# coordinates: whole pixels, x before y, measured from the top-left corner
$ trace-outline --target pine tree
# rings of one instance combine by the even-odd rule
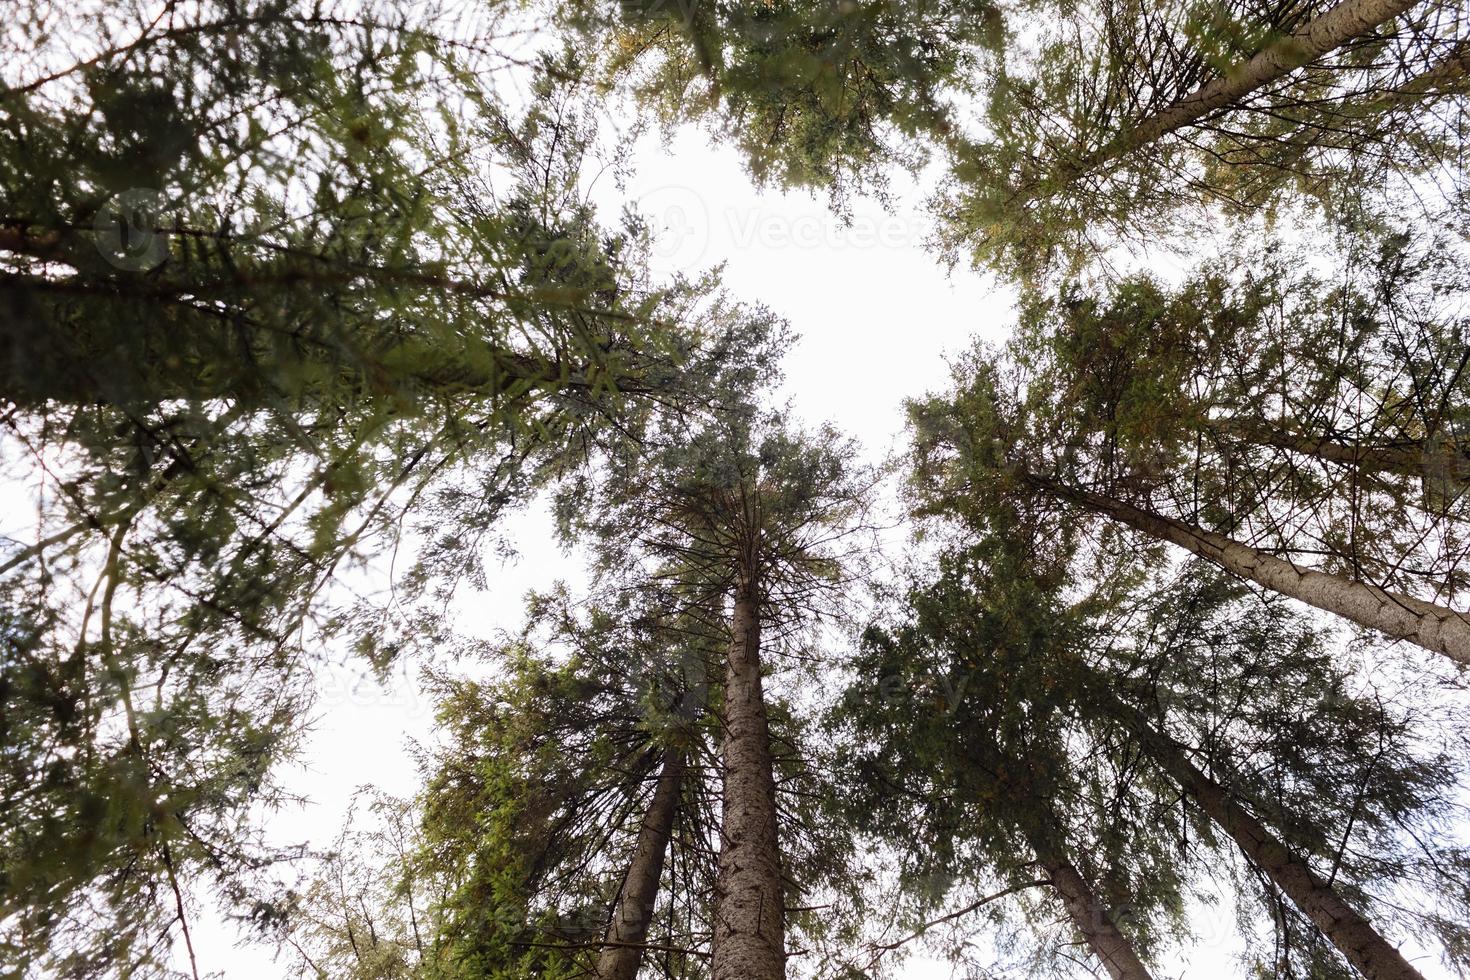
[[[851,763],[859,828],[892,842],[911,862],[911,887],[923,893],[931,867],[955,867],[958,875],[1000,875],[1007,895],[1029,889],[1024,853],[1043,865],[1069,912],[1100,896],[1074,925],[1114,976],[1138,975],[1134,949],[1149,951],[1165,938],[1187,944],[1183,899],[1208,896],[1233,843],[1266,882],[1266,908],[1278,889],[1302,910],[1343,958],[1367,975],[1418,976],[1362,909],[1368,907],[1400,930],[1440,943],[1450,964],[1463,954],[1463,926],[1452,926],[1466,897],[1458,870],[1468,856],[1452,845],[1432,843],[1455,779],[1453,755],[1424,750],[1411,724],[1371,696],[1352,692],[1319,637],[1279,607],[1260,605],[1221,579],[1194,571],[1179,583],[1153,582],[1119,553],[1097,563],[1123,578],[1090,581],[1046,523],[1018,522],[1001,507],[978,544],[951,544],[940,554],[937,578],[912,590],[894,617],[869,628],[852,688],[834,718],[855,746]],[[1279,963],[1316,961],[1317,947],[1278,936]],[[1394,897],[1405,886],[1431,894],[1408,909]],[[1164,733],[1154,714],[1190,731],[1182,741]],[[915,711],[927,692],[945,692],[938,706]],[[1253,877],[1225,883],[1249,895]],[[1123,929],[1112,909],[1126,907]],[[1354,786],[1348,799],[1333,789]]]
[[[140,415],[172,399],[229,399],[250,414],[289,411],[431,415],[447,406],[515,415],[551,394],[603,403],[619,382],[637,390],[660,384],[660,335],[670,332],[622,264],[625,244],[597,229],[575,189],[576,166],[590,134],[553,57],[536,67],[533,110],[517,119],[484,76],[505,67],[492,39],[506,11],[489,7],[484,38],[455,36],[468,25],[411,16],[391,4],[347,8],[261,0],[246,5],[207,3],[153,22],[131,23],[123,10],[64,13],[36,3],[12,44],[1,157],[0,225],[4,225],[3,393],[19,406],[113,404]],[[96,56],[69,61],[66,41],[94,35]],[[482,177],[488,166],[508,168],[518,178],[495,190]]]
[[[757,391],[736,374],[730,386],[713,394],[720,409],[699,428],[674,427],[636,456],[612,458],[593,495],[572,494],[561,505],[567,527],[592,534],[606,568],[625,567],[630,556],[642,555],[704,589],[696,601],[728,608],[729,651],[722,665],[723,689],[720,701],[722,794],[719,863],[712,914],[711,976],[719,980],[786,976],[786,911],[800,874],[783,856],[777,757],[771,731],[771,699],[765,688],[772,642],[830,608],[844,575],[842,544],[857,530],[865,503],[866,475],[853,464],[853,448],[828,429],[811,435],[790,430],[782,418],[766,414],[751,402]]]
[[[1065,962],[1075,936],[1112,977],[1149,977],[1147,964],[1166,939],[1181,931],[1185,881],[1141,809],[1129,805],[1126,776],[1107,755],[1087,760],[1085,747],[1074,756],[1075,732],[1058,672],[1047,668],[1048,650],[1076,628],[1050,613],[1061,581],[1045,578],[1048,535],[1029,538],[1021,527],[1007,526],[1006,533],[1040,553],[1011,569],[978,558],[998,549],[983,543],[974,551],[936,554],[940,578],[928,587],[915,587],[863,633],[860,654],[851,668],[852,683],[830,719],[846,748],[842,779],[855,830],[898,852],[916,938],[940,921],[962,930],[977,910],[993,914],[1020,899],[1041,934],[1015,968],[1041,974]],[[978,891],[986,896],[932,921],[933,914]],[[1057,908],[1064,924],[1059,934],[1047,926],[1047,908]],[[877,944],[874,960],[893,944]]]
[[[412,846],[398,853],[342,857],[355,876],[386,877],[402,895],[417,880],[421,906],[345,899],[329,863],[308,902],[319,925],[301,932],[302,964],[320,975],[371,976],[371,961],[336,922],[377,917],[381,931],[418,936],[400,975],[428,978],[550,976],[632,977],[642,963],[661,976],[701,976],[699,949],[708,936],[706,897],[714,876],[707,775],[711,768],[708,662],[718,658],[719,639],[699,617],[669,611],[663,593],[626,596],[611,603],[575,602],[565,589],[530,599],[528,622],[521,635],[483,654],[500,679],[486,682],[441,669],[434,677],[437,714],[447,738],[424,762],[425,788],[413,807],[419,821]]]
[[[1209,224],[1219,214],[1239,220],[1309,202],[1337,222],[1388,219],[1403,207],[1456,212],[1459,183],[1447,164],[1459,154],[1460,132],[1440,113],[1465,99],[1463,11],[1449,4],[1347,0],[1336,4],[1179,6],[1163,12],[1141,2],[1082,5],[1057,11],[1052,19],[1021,19],[1035,41],[1010,45],[984,91],[985,127],[950,154],[955,166],[939,206],[945,244],[1024,280],[1075,269],[1121,244],[1148,247]],[[1426,201],[1438,194],[1445,203],[1436,209]]]
[[[1455,780],[1463,737],[1457,734],[1453,711],[1443,715],[1419,690],[1397,695],[1338,666],[1324,635],[1276,604],[1250,601],[1241,586],[1196,565],[1167,588],[1133,600],[1126,630],[1107,624],[1092,666],[1073,661],[1082,697],[1186,794],[1211,824],[1250,857],[1266,897],[1279,906],[1287,896],[1340,955],[1362,973],[1413,976],[1412,969],[1375,930],[1389,925],[1443,951],[1443,962],[1457,969],[1464,951],[1462,906],[1467,894],[1458,880],[1466,854],[1442,819],[1456,809],[1444,792]],[[1150,650],[1141,636],[1171,636],[1171,645]],[[1413,882],[1409,889],[1378,890],[1391,881]],[[1412,889],[1416,899],[1399,900]]]
[[[326,863],[304,900],[291,941],[303,971],[320,976],[375,977],[383,962],[397,963],[398,975],[431,978],[482,976],[662,976],[683,978],[709,976],[722,827],[715,808],[723,696],[718,671],[730,647],[725,617],[704,611],[678,576],[642,577],[631,571],[599,598],[574,601],[565,589],[531,599],[528,625],[518,637],[487,652],[502,678],[491,683],[467,678],[459,667],[434,674],[443,745],[425,763],[426,788],[412,803],[388,806],[397,824],[350,836],[373,844],[376,853],[341,853]],[[791,883],[800,886],[850,864],[846,843],[827,839],[818,813],[802,799],[817,796],[803,725],[778,698],[769,705],[772,777],[799,798],[780,809]],[[406,812],[416,824],[401,827]]]
[[[926,159],[925,147],[955,125],[950,93],[964,89],[990,51],[1004,41],[1000,5],[942,0],[794,3],[783,0],[706,4],[681,0],[652,0],[618,5],[574,4],[558,12],[579,31],[589,58],[598,65],[607,88],[627,91],[668,126],[702,121],[712,133],[737,145],[757,181],[812,188],[832,195],[839,208],[855,193],[884,193],[893,166],[916,170]]]
[[[1461,328],[1452,311],[1460,287],[1455,261],[1438,246],[1415,249],[1393,240],[1373,262],[1350,261],[1349,271],[1373,275],[1364,284],[1329,287],[1317,275],[1293,270],[1290,258],[1265,254],[1250,270],[1233,265],[1208,269],[1173,292],[1146,280],[1129,280],[1095,296],[1084,292],[1030,305],[1015,340],[1003,351],[978,351],[958,373],[955,395],[914,407],[922,460],[919,472],[934,510],[962,513],[985,504],[964,498],[993,493],[1035,499],[1080,518],[1098,514],[1147,538],[1176,545],[1262,586],[1464,663],[1470,662],[1470,627],[1459,605],[1466,520],[1461,430],[1467,395]],[[1408,458],[1429,462],[1422,472],[1405,472]]]

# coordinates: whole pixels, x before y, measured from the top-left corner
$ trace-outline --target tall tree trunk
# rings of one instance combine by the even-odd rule
[[[1230,793],[1193,764],[1182,746],[1154,725],[1140,712],[1108,693],[1102,692],[1119,718],[1136,734],[1148,754],[1197,801],[1200,807],[1313,923],[1359,972],[1371,980],[1424,980],[1421,974],[1361,915],[1341,899],[1333,887],[1233,799]]]
[[[1220,534],[1095,493],[1027,474],[1023,478],[1038,489],[1078,504],[1155,537],[1176,544],[1238,576],[1390,636],[1412,642],[1464,664],[1470,664],[1470,617],[1445,607],[1361,582],[1296,566]]]
[[[1362,470],[1391,473],[1417,479],[1438,478],[1457,480],[1470,479],[1470,454],[1455,446],[1436,451],[1417,446],[1370,445],[1336,440],[1326,436],[1299,435],[1262,423],[1225,420],[1211,425],[1219,431],[1241,441],[1282,449],[1299,454],[1312,456],[1327,462],[1353,466]]]
[[[1470,43],[1462,39],[1455,44],[1443,58],[1432,67],[1411,79],[1390,93],[1386,93],[1381,99],[1386,101],[1395,97],[1418,97],[1439,94],[1448,90],[1470,73]]]
[[[1166,108],[1140,120],[1077,165],[1077,174],[1084,174],[1196,122],[1217,111],[1231,107],[1257,91],[1352,40],[1366,34],[1415,6],[1416,0],[1344,0],[1288,37],[1277,40],[1226,74],[1211,81]]]
[[[1033,799],[1029,802],[1036,822],[1023,829],[1039,863],[1047,873],[1070,918],[1093,952],[1103,964],[1112,980],[1152,980],[1151,974],[1138,956],[1128,938],[1123,934],[1101,898],[1069,859],[1057,829],[1058,825],[1051,809]]]
[[[784,894],[778,837],[774,773],[767,712],[762,690],[758,589],[743,583],[736,596],[731,625],[731,646],[727,664],[724,709],[725,734],[722,821],[712,954],[712,980],[780,980],[785,977],[784,922]]]
[[[302,380],[300,359],[281,361],[271,332],[211,317],[169,316],[185,287],[125,290],[113,284],[76,284],[76,292],[81,301],[113,304],[107,316],[57,311],[57,294],[69,298],[60,281],[0,279],[0,396],[28,408],[46,403],[148,406],[175,399],[236,399],[252,410],[276,404],[277,385],[302,386],[309,397],[333,397],[333,391],[312,390],[331,381],[334,371],[351,371],[369,379],[375,388],[386,383],[458,392],[478,390],[483,396],[528,401],[542,390],[585,396],[613,379],[621,392],[643,393],[651,390],[649,381],[635,372],[607,380],[598,364],[584,358],[570,365],[532,354],[524,354],[481,340],[404,335],[382,350],[374,338],[304,333],[293,340],[309,352],[308,368],[318,356],[323,361]],[[248,283],[232,283],[222,303],[246,303],[252,298]],[[413,288],[453,290],[455,285],[407,275],[406,284]],[[21,232],[0,228],[0,252],[13,245]]]
[[[682,751],[670,748],[665,750],[655,792],[641,823],[637,844],[618,898],[614,906],[597,967],[597,980],[636,980],[658,893],[660,880],[684,781],[686,764]]]

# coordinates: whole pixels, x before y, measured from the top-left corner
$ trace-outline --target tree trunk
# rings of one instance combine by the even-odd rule
[[[402,335],[385,346],[383,338],[304,331],[291,338],[306,354],[282,360],[278,352],[279,338],[266,329],[198,313],[177,297],[188,290],[182,285],[124,289],[114,283],[0,277],[0,396],[28,409],[52,401],[68,405],[106,404],[147,408],[169,400],[235,400],[254,410],[278,405],[282,388],[293,399],[347,397],[332,390],[347,372],[376,392],[386,385],[399,385],[407,392],[423,388],[452,395],[479,391],[480,396],[527,402],[546,390],[587,397],[612,380],[620,392],[645,393],[651,384],[636,372],[608,379],[593,360],[568,364],[558,357],[519,353],[483,339]],[[246,284],[226,283],[220,302],[233,308],[255,299]],[[456,285],[408,277],[407,286],[451,291]],[[0,252],[13,245],[20,232],[0,228]]]
[[[1155,537],[1176,544],[1238,576],[1390,636],[1411,642],[1470,666],[1470,618],[1446,607],[1335,575],[1300,568],[1228,537],[1097,494],[1026,474],[1023,479],[1045,492],[1075,503]]]
[[[1418,0],[1343,0],[1290,36],[1279,39],[1225,75],[1212,80],[1165,109],[1145,117],[1077,165],[1079,176],[1196,122],[1217,111],[1231,107],[1248,96],[1359,36],[1366,34],[1413,7]]]
[[[1025,832],[1039,863],[1047,873],[1070,918],[1093,952],[1103,964],[1112,980],[1152,980],[1151,975],[1136,953],[1127,937],[1123,935],[1101,898],[1066,856],[1065,849],[1058,840],[1055,817],[1049,810],[1038,807],[1039,826],[1026,828]]]
[[[1195,799],[1200,807],[1316,926],[1367,980],[1424,980],[1421,974],[1361,915],[1342,900],[1332,887],[1231,797],[1230,793],[1193,764],[1181,745],[1153,725],[1142,714],[1109,694],[1103,693],[1121,719],[1138,736],[1148,754]]]
[[[1470,72],[1470,42],[1461,39],[1435,65],[1390,91],[1382,94],[1376,101],[1380,103],[1410,100],[1454,92],[1456,84]]]
[[[725,737],[721,842],[716,890],[712,961],[712,980],[780,980],[785,977],[784,922],[784,895],[778,838],[774,774],[767,711],[762,691],[758,591],[744,584],[736,595],[731,626],[731,646],[727,665],[724,710]]]
[[[1240,441],[1277,448],[1335,463],[1353,466],[1365,471],[1385,472],[1417,479],[1437,479],[1470,480],[1470,455],[1455,447],[1437,451],[1429,451],[1417,446],[1376,446],[1335,440],[1326,436],[1315,437],[1295,434],[1263,424],[1225,420],[1211,426]]]
[[[662,765],[653,797],[642,821],[634,854],[613,911],[597,966],[597,980],[636,980],[658,892],[663,868],[679,803],[686,765],[682,751],[667,748],[663,755]]]

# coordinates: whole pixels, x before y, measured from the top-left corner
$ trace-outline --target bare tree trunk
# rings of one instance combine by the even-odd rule
[[[1169,107],[1144,118],[1078,164],[1077,173],[1083,174],[1196,122],[1217,111],[1231,107],[1257,91],[1352,40],[1366,34],[1413,7],[1418,0],[1344,0],[1290,35],[1273,43],[1230,72],[1203,85]]]
[[[762,690],[758,593],[752,585],[743,585],[736,596],[731,626],[731,647],[727,665],[724,710],[725,735],[722,821],[712,954],[712,980],[780,980],[785,977],[784,922],[784,895],[778,836],[773,760],[767,713]]]
[[[1239,440],[1315,457],[1324,461],[1353,466],[1365,471],[1385,472],[1417,479],[1439,479],[1462,480],[1470,479],[1470,455],[1457,447],[1434,451],[1415,446],[1377,446],[1341,441],[1325,436],[1316,437],[1295,434],[1264,424],[1229,420],[1210,424],[1216,429]]]
[[[1138,736],[1148,754],[1195,799],[1200,807],[1316,926],[1367,980],[1424,980],[1421,974],[1360,914],[1344,902],[1331,886],[1235,800],[1228,791],[1194,765],[1181,745],[1153,725],[1139,712],[1107,693],[1121,720]]]
[[[1376,101],[1381,103],[1397,101],[1402,102],[1455,92],[1458,84],[1470,71],[1470,43],[1462,38],[1442,58],[1431,67],[1392,90],[1381,94]]]
[[[666,749],[654,794],[640,826],[638,841],[605,935],[605,945],[598,959],[596,976],[601,980],[636,980],[659,889],[659,885],[677,811],[686,768],[684,756],[680,750]]]
[[[1039,863],[1047,873],[1071,920],[1113,980],[1152,980],[1151,974],[1138,956],[1128,938],[1123,935],[1101,898],[1066,856],[1065,848],[1058,840],[1054,815],[1038,806],[1037,816],[1046,828],[1030,827],[1025,832]]]
[[[1062,499],[1068,500],[1160,539],[1174,543],[1240,577],[1398,639],[1407,640],[1463,664],[1470,664],[1470,618],[1449,608],[1339,576],[1302,568],[1219,534],[1088,491],[1068,487],[1043,478],[1026,475],[1032,485]]]
[[[169,292],[131,292],[111,284],[77,286],[78,295],[102,302],[137,303],[142,312],[123,306],[117,318],[88,317],[81,326],[53,314],[48,294],[56,284],[40,279],[0,281],[0,396],[28,408],[51,400],[70,405],[150,405],[173,399],[231,399],[252,410],[271,403],[265,393],[295,368],[276,359],[273,336],[246,327],[163,316],[171,301]],[[378,353],[363,349],[338,348],[353,337],[324,339],[307,335],[299,340],[341,358],[341,369],[365,372],[378,384],[392,380],[501,397],[520,404],[543,390],[579,395],[601,389],[601,370],[593,363],[551,364],[541,357],[474,341],[452,344],[410,335],[398,339],[391,349]],[[649,392],[650,382],[635,373],[615,378],[620,392]],[[0,253],[14,247],[23,233],[0,227]],[[409,286],[449,290],[455,286],[409,277]],[[421,368],[395,376],[387,364],[421,364]],[[240,284],[239,303],[252,298],[247,284]],[[252,357],[241,357],[242,345],[255,351]]]

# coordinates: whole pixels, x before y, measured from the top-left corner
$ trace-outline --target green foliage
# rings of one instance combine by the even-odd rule
[[[589,5],[575,5],[565,14],[587,34],[602,72],[614,87],[629,90],[640,105],[651,107],[668,126],[698,120],[739,148],[756,180],[828,191],[840,205],[850,193],[882,192],[893,164],[916,170],[924,161],[924,142],[942,137],[953,126],[953,93],[966,89],[983,56],[1001,42],[1001,16],[993,5],[931,0],[901,3],[890,0],[826,0],[808,4],[771,0],[710,4],[671,0],[622,3],[614,13]]]
[[[602,937],[663,751],[671,747],[701,760],[709,751],[705,665],[714,642],[697,618],[673,616],[643,604],[590,607],[579,614],[565,593],[533,598],[526,635],[496,654],[506,679],[489,685],[447,678],[439,680],[439,719],[450,740],[435,762],[424,794],[426,850],[439,874],[455,884],[441,905],[434,965],[427,976],[578,975],[595,959],[596,943]],[[676,852],[666,873],[697,881],[709,875],[701,799],[707,791],[696,782],[684,789],[685,802],[676,821]],[[687,898],[674,895],[659,928],[697,929],[704,912]],[[690,945],[693,936],[683,931],[663,939],[671,948]],[[688,957],[675,957],[671,969],[687,969]],[[550,646],[530,645],[542,634]]]
[[[1428,3],[1376,31],[1365,32],[1314,63],[1169,133],[1136,138],[1149,122],[1213,80],[1237,74],[1256,52],[1294,32],[1331,5],[1180,4],[1163,11],[1143,2],[1060,5],[1046,17],[1016,18],[1018,36],[983,85],[983,116],[952,158],[951,178],[936,203],[943,222],[940,239],[952,258],[964,253],[1019,280],[1074,273],[1097,258],[1117,255],[1118,247],[1180,249],[1190,235],[1205,232],[1220,219],[1244,221],[1312,208],[1336,223],[1395,219],[1404,207],[1454,224],[1462,188],[1448,163],[1460,153],[1461,133],[1448,119],[1466,96],[1460,43],[1464,11]]]
[[[1458,246],[1442,241],[1412,244],[1396,237],[1344,257],[1331,274],[1314,271],[1304,254],[1274,247],[1204,266],[1174,289],[1146,277],[1026,299],[1015,336],[1002,350],[976,349],[956,365],[954,391],[910,408],[916,436],[915,477],[925,511],[971,516],[985,493],[1042,498],[1064,525],[1079,521],[1047,486],[1086,489],[1195,524],[1313,567],[1453,604],[1466,587],[1460,569],[1466,541],[1464,421],[1470,396],[1464,365],[1464,326],[1458,313],[1465,289]]]
[[[302,968],[322,975],[374,977],[374,957],[332,925],[360,915],[376,919],[378,931],[414,937],[399,975],[432,978],[587,975],[609,921],[662,759],[671,749],[689,761],[665,874],[671,892],[654,917],[659,969],[669,976],[699,976],[698,947],[709,930],[702,898],[712,886],[714,845],[707,807],[713,789],[704,783],[713,741],[709,663],[718,660],[723,633],[693,609],[681,613],[658,589],[578,602],[561,586],[552,593],[530,595],[525,630],[479,657],[487,681],[444,670],[431,675],[442,741],[421,763],[426,787],[408,810],[408,844],[389,855],[381,846],[337,857],[320,871],[308,897],[309,925],[297,931]],[[389,886],[364,889],[361,901],[346,897],[336,880],[345,870],[349,878],[386,881]]]
[[[857,462],[857,448],[828,425],[810,433],[794,428],[782,414],[751,404],[754,393],[739,375],[711,394],[717,411],[689,426],[672,417],[637,453],[608,456],[606,466],[567,486],[557,505],[565,537],[595,543],[600,571],[608,575],[646,572],[649,562],[715,604],[738,588],[753,588],[775,623],[795,627],[841,604],[842,586],[864,554],[869,490],[877,475]]]
[[[1032,563],[1030,530],[1012,518],[972,548],[947,549],[939,556],[934,578],[919,585],[863,633],[861,651],[852,669],[854,679],[829,721],[847,747],[843,768],[855,830],[885,842],[898,852],[905,924],[911,929],[978,889],[1021,889],[1038,877],[1029,840],[1040,835],[1066,843],[1081,871],[1123,920],[1129,936],[1147,952],[1181,930],[1184,884],[1147,812],[1128,796],[1128,761],[1089,745],[1074,708],[1076,676],[1059,652],[1085,637],[1085,614],[1062,606],[1066,578]],[[1059,970],[1072,932],[1048,930],[1034,898],[1027,898],[1028,917],[1050,938],[1024,947],[1029,970]],[[984,911],[996,926],[1005,921],[996,905]]]
[[[1325,633],[1278,601],[1261,601],[1235,582],[1193,565],[1166,588],[1146,593],[1114,615],[1110,634],[1093,642],[1103,647],[1105,671],[1090,682],[1140,704],[1193,750],[1202,765],[1252,808],[1296,853],[1307,856],[1351,904],[1366,910],[1380,927],[1395,927],[1442,953],[1443,963],[1463,970],[1467,915],[1464,871],[1470,856],[1454,826],[1464,817],[1457,790],[1464,744],[1457,723],[1432,700],[1353,670]],[[1328,963],[1343,973],[1338,956],[1299,913],[1287,906],[1247,868],[1232,871],[1237,887],[1269,909],[1278,935],[1258,944],[1259,929],[1246,913],[1241,924],[1252,954],[1269,963],[1271,943],[1285,943],[1289,958]],[[1215,836],[1204,823],[1185,831],[1208,843]],[[1152,651],[1144,637],[1167,637]]]
[[[829,720],[848,749],[844,765],[854,830],[887,842],[899,852],[907,921],[918,923],[959,904],[980,880],[1018,889],[1035,877],[1030,840],[1054,818],[1078,865],[1144,953],[1189,944],[1188,905],[1215,901],[1222,888],[1238,895],[1251,957],[1277,948],[1275,963],[1335,962],[1335,954],[1246,867],[1238,866],[1230,840],[1193,808],[1134,738],[1119,704],[1154,717],[1295,850],[1319,863],[1354,904],[1444,950],[1452,962],[1463,945],[1463,871],[1470,854],[1453,846],[1426,847],[1462,815],[1454,796],[1461,747],[1427,747],[1417,734],[1428,721],[1422,704],[1394,704],[1389,693],[1358,685],[1323,636],[1279,603],[1266,605],[1217,574],[1193,566],[1177,579],[1142,575],[1124,556],[1112,555],[1106,565],[1130,578],[1122,589],[1070,567],[1036,563],[1032,523],[999,523],[970,546],[952,538],[931,573],[866,630],[852,685]],[[1071,941],[1064,935],[1019,947],[1033,956]],[[1269,907],[1277,932],[1262,945],[1255,925]],[[1024,903],[1034,927],[1044,929],[1033,902]],[[996,926],[1005,924],[1003,907],[986,908]]]

